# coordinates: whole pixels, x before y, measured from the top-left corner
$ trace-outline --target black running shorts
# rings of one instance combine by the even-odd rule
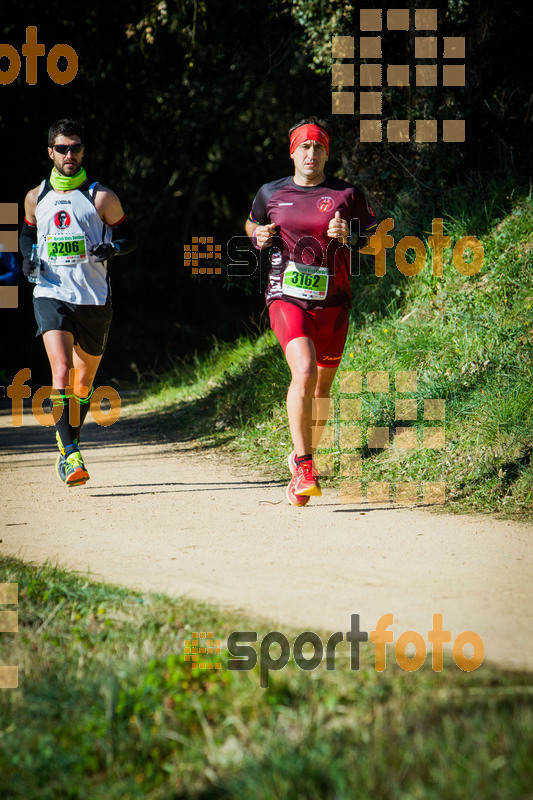
[[[54,298],[44,297],[39,297],[33,299],[35,316],[38,327],[36,337],[50,330],[70,331],[74,337],[74,343],[89,355],[98,356],[104,353],[112,316],[112,305],[109,301],[106,305],[77,305]]]

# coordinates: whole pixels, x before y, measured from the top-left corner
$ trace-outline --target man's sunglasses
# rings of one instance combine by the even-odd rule
[[[85,146],[81,143],[76,143],[78,144],[68,145],[64,144],[54,145],[53,148],[57,153],[62,154],[67,154],[69,151],[74,154],[80,154]]]

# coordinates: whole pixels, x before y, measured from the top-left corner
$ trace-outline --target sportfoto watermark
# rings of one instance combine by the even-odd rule
[[[381,221],[365,247],[355,251],[357,256],[357,267],[353,258],[354,250],[350,250],[350,275],[360,275],[360,254],[374,257],[374,275],[382,278],[386,273],[386,251],[395,247],[394,238],[389,234],[394,228],[394,219],[387,218]],[[221,267],[206,266],[207,262],[222,260],[222,245],[213,243],[213,237],[193,237],[191,245],[184,245],[184,266],[191,269],[191,275],[212,275],[221,274]],[[259,252],[250,250],[250,239],[244,235],[231,238],[227,244],[227,275],[234,277],[248,277],[254,274],[260,265]],[[414,236],[406,236],[399,240],[394,253],[396,267],[404,276],[411,277],[419,275],[426,266],[428,252],[422,240]],[[475,236],[464,236],[453,245],[452,258],[455,267],[463,276],[473,276],[481,271],[484,260],[484,249],[482,243]],[[432,273],[439,278],[443,275],[443,251],[452,247],[451,236],[443,234],[443,218],[435,218],[432,222],[432,234],[427,238],[432,257]],[[303,264],[309,249],[322,253],[322,265],[328,258],[328,253],[333,251],[333,269],[338,250],[333,238],[325,253],[321,245],[313,236],[305,236],[296,243],[293,252],[285,242],[289,259]],[[350,220],[350,238],[354,240],[359,237],[359,220]],[[412,261],[407,261],[407,253],[411,250],[415,256]],[[311,265],[308,269],[318,269],[320,265]],[[204,266],[199,266],[203,259]]]
[[[386,133],[382,128],[382,111],[384,87],[406,89],[405,103],[407,112],[407,95],[411,87],[460,87],[465,85],[465,37],[437,37],[438,15],[436,8],[410,9],[376,9],[360,8],[359,66],[359,133],[361,142],[382,142],[384,132],[388,142],[409,142],[411,119],[389,119],[386,124]],[[332,40],[332,57],[339,60],[332,64],[332,85],[339,90],[332,92],[332,114],[351,115],[355,114],[355,92],[342,90],[356,85],[354,65],[355,49],[355,36],[334,36]],[[414,39],[414,64],[383,63],[382,40],[381,33],[384,27],[389,31],[405,32],[405,54]],[[436,143],[438,138],[439,119],[416,119],[415,124],[415,142]],[[441,122],[442,142],[465,142],[465,120],[444,118]],[[443,60],[442,64],[438,63],[439,54]]]
[[[340,478],[340,503],[360,503],[365,495],[368,502],[393,503],[413,505],[419,502],[419,494],[424,505],[445,503],[444,459],[446,447],[445,416],[446,404],[443,398],[421,398],[413,395],[418,393],[418,378],[415,370],[377,370],[365,372],[359,370],[341,369],[339,373],[339,397],[313,399],[313,447],[315,451],[315,466],[320,476]],[[381,451],[389,450],[399,461],[417,451],[430,450],[435,452],[431,460],[432,476],[430,480],[421,471],[416,482],[402,472],[393,482],[377,480],[368,469],[369,461],[362,455],[365,447],[376,455]],[[372,424],[372,407],[381,396],[380,403],[395,404],[387,413],[387,417],[394,415],[394,424],[378,426]]]
[[[18,633],[18,610],[0,608],[0,634],[4,633]],[[13,689],[18,687],[18,666],[8,665],[0,665],[0,689]],[[9,605],[18,606],[18,583],[0,583],[0,606]]]
[[[184,660],[193,662],[193,667],[203,670],[221,670],[222,664],[218,661],[208,661],[204,658],[207,655],[221,654],[221,641],[214,638],[213,632],[191,632],[191,639],[185,640],[184,647]]]
[[[387,613],[379,619],[374,630],[369,633],[360,629],[359,614],[351,614],[351,629],[345,635],[340,631],[333,633],[324,646],[318,634],[312,631],[304,631],[296,637],[292,645],[292,655],[298,667],[306,671],[313,671],[323,662],[325,650],[326,670],[336,669],[336,647],[345,640],[350,646],[350,669],[357,672],[360,667],[360,643],[370,641],[374,646],[374,667],[379,673],[386,670],[386,646],[393,643],[396,662],[404,671],[416,671],[425,663],[427,652],[426,642],[421,634],[412,630],[403,632],[395,642],[393,633],[389,628],[394,622],[393,613]],[[287,665],[291,656],[291,644],[285,635],[278,631],[272,631],[265,635],[261,641],[258,652],[250,644],[258,641],[257,631],[234,631],[227,638],[227,649],[232,657],[227,660],[227,668],[232,671],[249,671],[255,668],[259,660],[260,684],[261,688],[268,688],[270,671],[279,671]],[[456,636],[452,648],[453,660],[462,671],[475,671],[484,660],[484,645],[480,636],[472,631],[463,631]],[[427,634],[427,641],[432,645],[432,669],[436,672],[443,671],[443,645],[451,642],[451,631],[443,629],[443,614],[435,613],[432,618],[432,628]],[[198,634],[193,634],[196,653],[191,655],[191,640],[186,640],[184,649],[186,662],[192,660],[194,668],[213,669],[213,663],[200,661],[199,653],[220,652],[220,648],[198,648]],[[273,657],[270,651],[273,646],[277,646],[281,649],[278,657]],[[314,652],[310,655],[304,655],[303,648],[309,644]],[[469,657],[465,655],[464,649],[469,644],[474,652]],[[213,633],[200,633],[199,637],[209,637],[212,644]],[[216,660],[214,669],[221,669],[220,663]],[[415,651],[411,656],[407,654],[408,648]]]
[[[48,54],[46,64],[49,77],[57,84],[64,85],[71,82],[76,76],[78,71],[78,57],[76,51],[68,44],[57,44],[51,48]],[[37,84],[37,58],[46,55],[45,45],[38,43],[37,26],[27,26],[26,31],[26,41],[21,48],[22,54],[26,59],[26,84],[33,85]],[[21,58],[15,47],[9,44],[0,44],[0,62],[6,57],[8,64],[6,69],[0,68],[0,85],[7,85],[13,83],[19,75],[21,68]],[[65,59],[67,63],[65,70],[58,69],[58,62],[61,58]]]
[[[101,426],[107,427],[115,423],[120,416],[121,400],[119,393],[110,386],[100,386],[92,394],[90,398],[90,410],[94,421]],[[32,410],[34,418],[41,426],[50,427],[56,424],[63,414],[63,402],[60,394],[51,386],[43,386],[36,391],[32,399]],[[31,397],[31,388],[25,383],[31,378],[31,371],[28,367],[18,371],[14,377],[12,382],[7,388],[7,395],[12,401],[12,425],[17,428],[23,425],[23,398]],[[72,368],[69,372],[69,384],[65,389],[64,394],[69,398],[69,423],[75,428],[80,422],[80,411],[79,404],[87,397],[89,389],[79,384],[79,370]],[[51,401],[52,407],[50,412],[44,412],[43,403],[47,400]],[[106,399],[110,405],[109,411],[104,412],[101,408],[101,404]]]
[[[414,236],[405,236],[399,241],[395,251],[395,262],[398,269],[401,273],[409,277],[417,276],[425,267],[427,255],[427,250],[422,240]],[[482,244],[475,236],[465,236],[458,240],[453,249],[452,258],[455,267],[462,275],[469,276],[477,274],[482,269],[484,258],[484,249]],[[368,245],[360,251],[364,254],[373,255],[375,260],[375,275],[382,278],[386,273],[386,250],[394,247],[393,237],[389,235],[394,227],[394,219],[387,218],[378,225],[375,233],[370,237]],[[428,244],[433,256],[433,276],[443,276],[443,250],[451,247],[451,236],[443,236],[443,220],[438,218],[432,220],[432,234],[428,239]],[[415,257],[412,263],[407,261],[406,254],[409,249],[414,251]],[[471,260],[466,260],[464,256],[467,251],[471,251],[472,255]]]

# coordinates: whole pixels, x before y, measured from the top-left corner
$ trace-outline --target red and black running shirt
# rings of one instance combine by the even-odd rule
[[[271,266],[266,294],[267,306],[278,298],[307,309],[322,306],[351,307],[350,270],[350,248],[325,235],[330,222],[335,216],[337,210],[350,225],[352,236],[358,233],[362,236],[370,232],[376,225],[377,221],[362,192],[355,186],[337,178],[329,177],[320,185],[307,187],[295,184],[291,176],[262,185],[253,202],[249,219],[262,225],[274,223],[278,226],[270,256]],[[316,267],[327,266],[329,277],[326,299],[316,301],[288,296],[283,293],[283,275],[289,261]]]

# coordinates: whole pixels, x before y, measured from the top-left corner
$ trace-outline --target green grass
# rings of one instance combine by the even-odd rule
[[[20,686],[15,690],[0,690],[0,797],[34,800],[205,800],[213,798],[336,800],[386,798],[392,800],[476,798],[530,800],[533,777],[533,689],[530,675],[503,671],[484,664],[473,673],[462,673],[450,659],[441,673],[433,673],[429,662],[416,672],[401,671],[390,652],[385,672],[375,672],[372,647],[362,646],[360,670],[350,671],[347,650],[340,647],[336,671],[302,671],[293,661],[270,677],[269,689],[260,689],[259,667],[250,672],[197,670],[183,659],[184,642],[194,630],[213,631],[223,642],[233,630],[256,630],[260,641],[272,626],[199,603],[132,592],[69,575],[48,565],[39,570],[11,559],[0,559],[0,581],[19,583],[19,633],[0,635],[0,664],[19,664]],[[418,388],[401,396],[418,402],[418,419],[401,425],[421,428],[424,398],[445,399],[446,449],[402,451],[395,445],[378,452],[362,441],[362,481],[421,482],[446,479],[447,509],[493,511],[521,517],[531,515],[533,426],[532,338],[533,274],[531,267],[533,208],[530,198],[488,192],[482,201],[459,190],[449,203],[444,232],[455,240],[472,233],[482,238],[486,259],[481,274],[468,279],[455,271],[447,251],[442,279],[433,278],[430,262],[422,274],[409,280],[399,273],[389,252],[387,276],[354,278],[353,323],[340,369],[351,372],[415,370]],[[174,440],[197,439],[200,447],[226,446],[252,457],[281,477],[286,475],[285,455],[291,446],[284,403],[289,372],[272,332],[266,331],[231,344],[214,343],[210,354],[178,363],[173,371],[144,389],[143,400],[124,409],[127,414],[140,416],[142,425]],[[389,393],[368,393],[363,380],[362,426],[396,427],[394,380]],[[358,398],[357,393],[341,393],[340,380],[335,387],[330,454],[336,474],[325,482],[331,488],[343,481],[340,449],[348,422],[340,418],[341,400]],[[396,218],[395,237],[429,234],[428,213],[416,229],[417,205],[407,196]],[[291,642],[299,631],[283,630]],[[426,427],[439,427],[440,421],[425,421]],[[318,632],[324,642],[331,632]]]
[[[401,275],[394,264],[394,250],[389,251],[386,277],[375,278],[371,259],[362,270],[363,276],[353,278],[354,297],[353,318],[340,371],[387,371],[392,379],[389,394],[363,392],[362,482],[387,481],[393,494],[398,481],[430,482],[446,481],[447,508],[459,511],[494,511],[517,517],[530,517],[533,509],[533,468],[530,460],[533,447],[533,268],[533,204],[530,196],[515,197],[509,187],[499,186],[482,201],[457,190],[449,195],[449,214],[444,220],[444,232],[454,244],[463,236],[477,234],[485,247],[483,269],[472,278],[460,274],[453,265],[450,248],[444,251],[444,277],[433,277],[430,248],[426,267],[420,275],[410,278]],[[291,446],[284,403],[290,373],[271,330],[228,344],[215,343],[209,355],[177,364],[175,369],[146,389],[143,402],[131,410],[153,420],[170,439],[197,438],[203,446],[228,445],[259,460],[278,477],[286,476],[285,457]],[[418,449],[400,450],[391,435],[391,447],[381,452],[365,446],[364,432],[369,425],[393,428],[397,425],[418,427]],[[418,400],[418,421],[395,422],[394,374],[404,369],[417,372],[417,390],[400,396]],[[444,399],[446,449],[423,449],[423,426],[436,427],[441,423],[423,421],[424,399]],[[344,476],[340,455],[344,422],[340,418],[340,379],[333,386],[334,415],[328,424],[335,429],[333,445],[325,450],[333,459],[333,476],[325,482],[337,487]],[[415,207],[406,202],[394,228],[395,241],[410,232],[426,239],[431,230],[431,220],[422,221],[426,234],[414,229]]]
[[[249,798],[264,800],[379,798],[394,800],[472,798],[529,798],[533,781],[533,689],[530,675],[496,670],[485,664],[472,673],[464,673],[447,660],[441,673],[433,673],[429,663],[414,673],[400,670],[390,653],[384,673],[373,669],[373,647],[363,646],[359,671],[351,671],[346,649],[333,670],[302,671],[292,660],[282,671],[271,674],[269,689],[260,689],[258,672],[193,670],[183,657],[184,642],[194,630],[211,630],[224,642],[231,630],[256,630],[261,641],[269,626],[198,603],[132,592],[71,575],[49,566],[38,569],[11,559],[0,559],[0,581],[19,583],[19,633],[0,636],[0,664],[19,664],[20,688],[0,691],[0,795],[11,800],[95,800]],[[283,631],[292,643],[295,632]]]

